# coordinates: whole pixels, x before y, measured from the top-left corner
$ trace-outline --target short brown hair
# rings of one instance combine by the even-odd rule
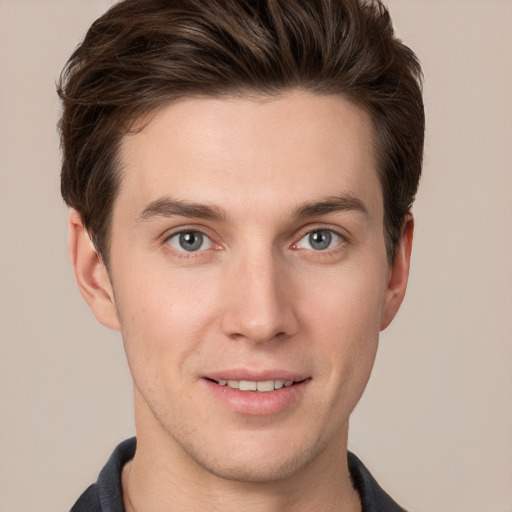
[[[61,188],[65,202],[78,211],[104,261],[108,264],[111,215],[120,180],[120,173],[117,158],[120,141],[138,118],[170,101],[187,96],[216,96],[228,94],[275,94],[295,87],[321,94],[339,94],[355,102],[369,113],[373,121],[378,169],[384,196],[384,229],[388,259],[393,260],[405,217],[413,203],[421,172],[425,122],[421,90],[422,76],[420,65],[414,53],[395,37],[389,13],[379,0],[125,0],[115,5],[93,24],[63,70],[57,87],[64,107],[60,127],[63,156]]]

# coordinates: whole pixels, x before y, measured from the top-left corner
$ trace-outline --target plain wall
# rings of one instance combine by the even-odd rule
[[[404,506],[414,512],[512,512],[512,2],[505,0],[388,0],[398,33],[417,52],[424,66],[427,133],[424,175],[415,207],[416,233],[409,289],[400,314],[383,336],[375,368],[366,392],[353,417],[349,447],[361,457],[385,489]],[[133,434],[131,384],[119,335],[97,324],[77,290],[67,257],[67,211],[59,196],[58,102],[54,85],[63,64],[92,21],[111,3],[97,0],[0,0],[0,512],[33,512],[67,510],[86,487],[93,482],[117,442]]]

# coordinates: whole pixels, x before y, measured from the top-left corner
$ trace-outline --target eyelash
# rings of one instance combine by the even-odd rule
[[[206,235],[199,231],[194,231],[191,230],[187,231],[182,231],[174,234],[167,238],[167,243],[174,247],[174,246],[171,242],[172,239],[179,237],[179,243],[182,249],[186,252],[198,252],[210,248],[213,243],[211,239]],[[188,242],[187,236],[194,236],[196,239],[199,238],[199,247],[192,249],[194,245],[194,240],[190,244],[192,250],[188,251],[183,247],[183,242]],[[208,245],[208,247],[204,248],[203,245]],[[180,248],[176,247],[178,250]]]
[[[331,254],[340,250],[342,245],[346,244],[346,237],[345,237],[335,230],[324,227],[317,227],[319,228],[310,229],[301,235],[298,241],[293,244],[292,247],[297,250],[307,250],[320,255],[324,255]],[[328,246],[323,249],[318,249],[316,251],[313,247],[307,248],[299,247],[299,245],[303,240],[308,239],[309,246],[311,246],[311,236],[316,233],[321,233],[328,234]],[[333,247],[329,247],[334,239],[335,243]]]
[[[163,239],[163,244],[167,251],[172,252],[172,255],[180,259],[187,259],[201,256],[206,251],[210,249],[218,250],[222,247],[213,239],[213,237],[205,233],[202,229],[191,227],[178,230],[166,235]],[[182,236],[188,234],[195,234],[203,237],[203,244],[206,240],[210,245],[205,249],[201,249],[193,251],[189,251],[175,246],[170,242],[173,238]]]
[[[205,233],[202,229],[192,227],[179,230],[166,235],[163,241],[168,251],[172,252],[175,256],[181,259],[191,258],[200,256],[210,249],[219,250],[223,247],[213,239],[213,237]],[[291,245],[291,248],[297,251],[308,251],[318,257],[322,257],[335,254],[341,250],[346,245],[347,241],[346,237],[333,229],[325,227],[316,227],[314,228],[309,228],[301,234],[299,239]],[[315,233],[321,233],[321,232],[329,234],[329,237],[335,237],[336,242],[334,246],[316,250],[312,248],[306,248],[298,246],[306,237],[310,237]],[[198,250],[188,251],[186,249],[177,247],[170,243],[173,238],[182,236],[189,234],[194,234],[203,237],[202,246],[206,241],[209,247],[203,248],[199,248]],[[329,244],[333,241],[331,238]]]

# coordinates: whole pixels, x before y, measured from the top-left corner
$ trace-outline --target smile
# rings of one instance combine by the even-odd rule
[[[216,383],[222,386],[227,386],[233,389],[237,389],[243,391],[268,392],[291,386],[295,383],[293,380],[270,380],[260,381],[238,380],[229,380],[219,379]]]
[[[278,413],[286,409],[298,406],[312,381],[312,377],[308,377],[275,372],[273,376],[278,378],[270,379],[271,375],[252,375],[242,379],[241,371],[230,371],[231,375],[222,374],[203,378],[202,380],[211,396],[217,402],[226,406],[234,413],[253,416],[264,416]],[[227,380],[228,376],[233,378]]]

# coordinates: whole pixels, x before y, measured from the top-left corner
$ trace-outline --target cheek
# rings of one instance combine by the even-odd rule
[[[323,290],[316,288],[316,293],[311,294],[304,309],[309,319],[306,323],[311,327],[311,336],[318,340],[318,347],[323,353],[323,359],[328,368],[331,385],[337,387],[343,387],[345,391],[353,394],[356,401],[359,397],[369,377],[375,357],[378,344],[381,313],[385,294],[385,276],[375,267],[366,267],[365,271],[357,271],[353,268],[337,272],[324,282]]]
[[[216,320],[215,302],[207,285],[208,279],[193,278],[181,279],[179,275],[166,275],[163,271],[144,272],[144,279],[137,278],[140,274],[133,272],[131,278],[121,280],[121,274],[118,278],[119,286],[115,286],[117,308],[121,326],[121,331],[129,364],[135,378],[152,374],[151,378],[156,380],[161,376],[177,375],[193,353],[200,351],[200,340],[204,339],[206,329]]]
[[[373,265],[360,268],[348,267],[341,268],[321,277],[311,274],[307,281],[302,283],[302,287],[312,291],[303,297],[304,309],[309,316],[318,318],[317,324],[325,326],[330,331],[339,333],[334,338],[343,338],[363,341],[366,335],[379,332],[380,320],[385,295],[386,283],[385,273],[380,271],[379,266]]]

